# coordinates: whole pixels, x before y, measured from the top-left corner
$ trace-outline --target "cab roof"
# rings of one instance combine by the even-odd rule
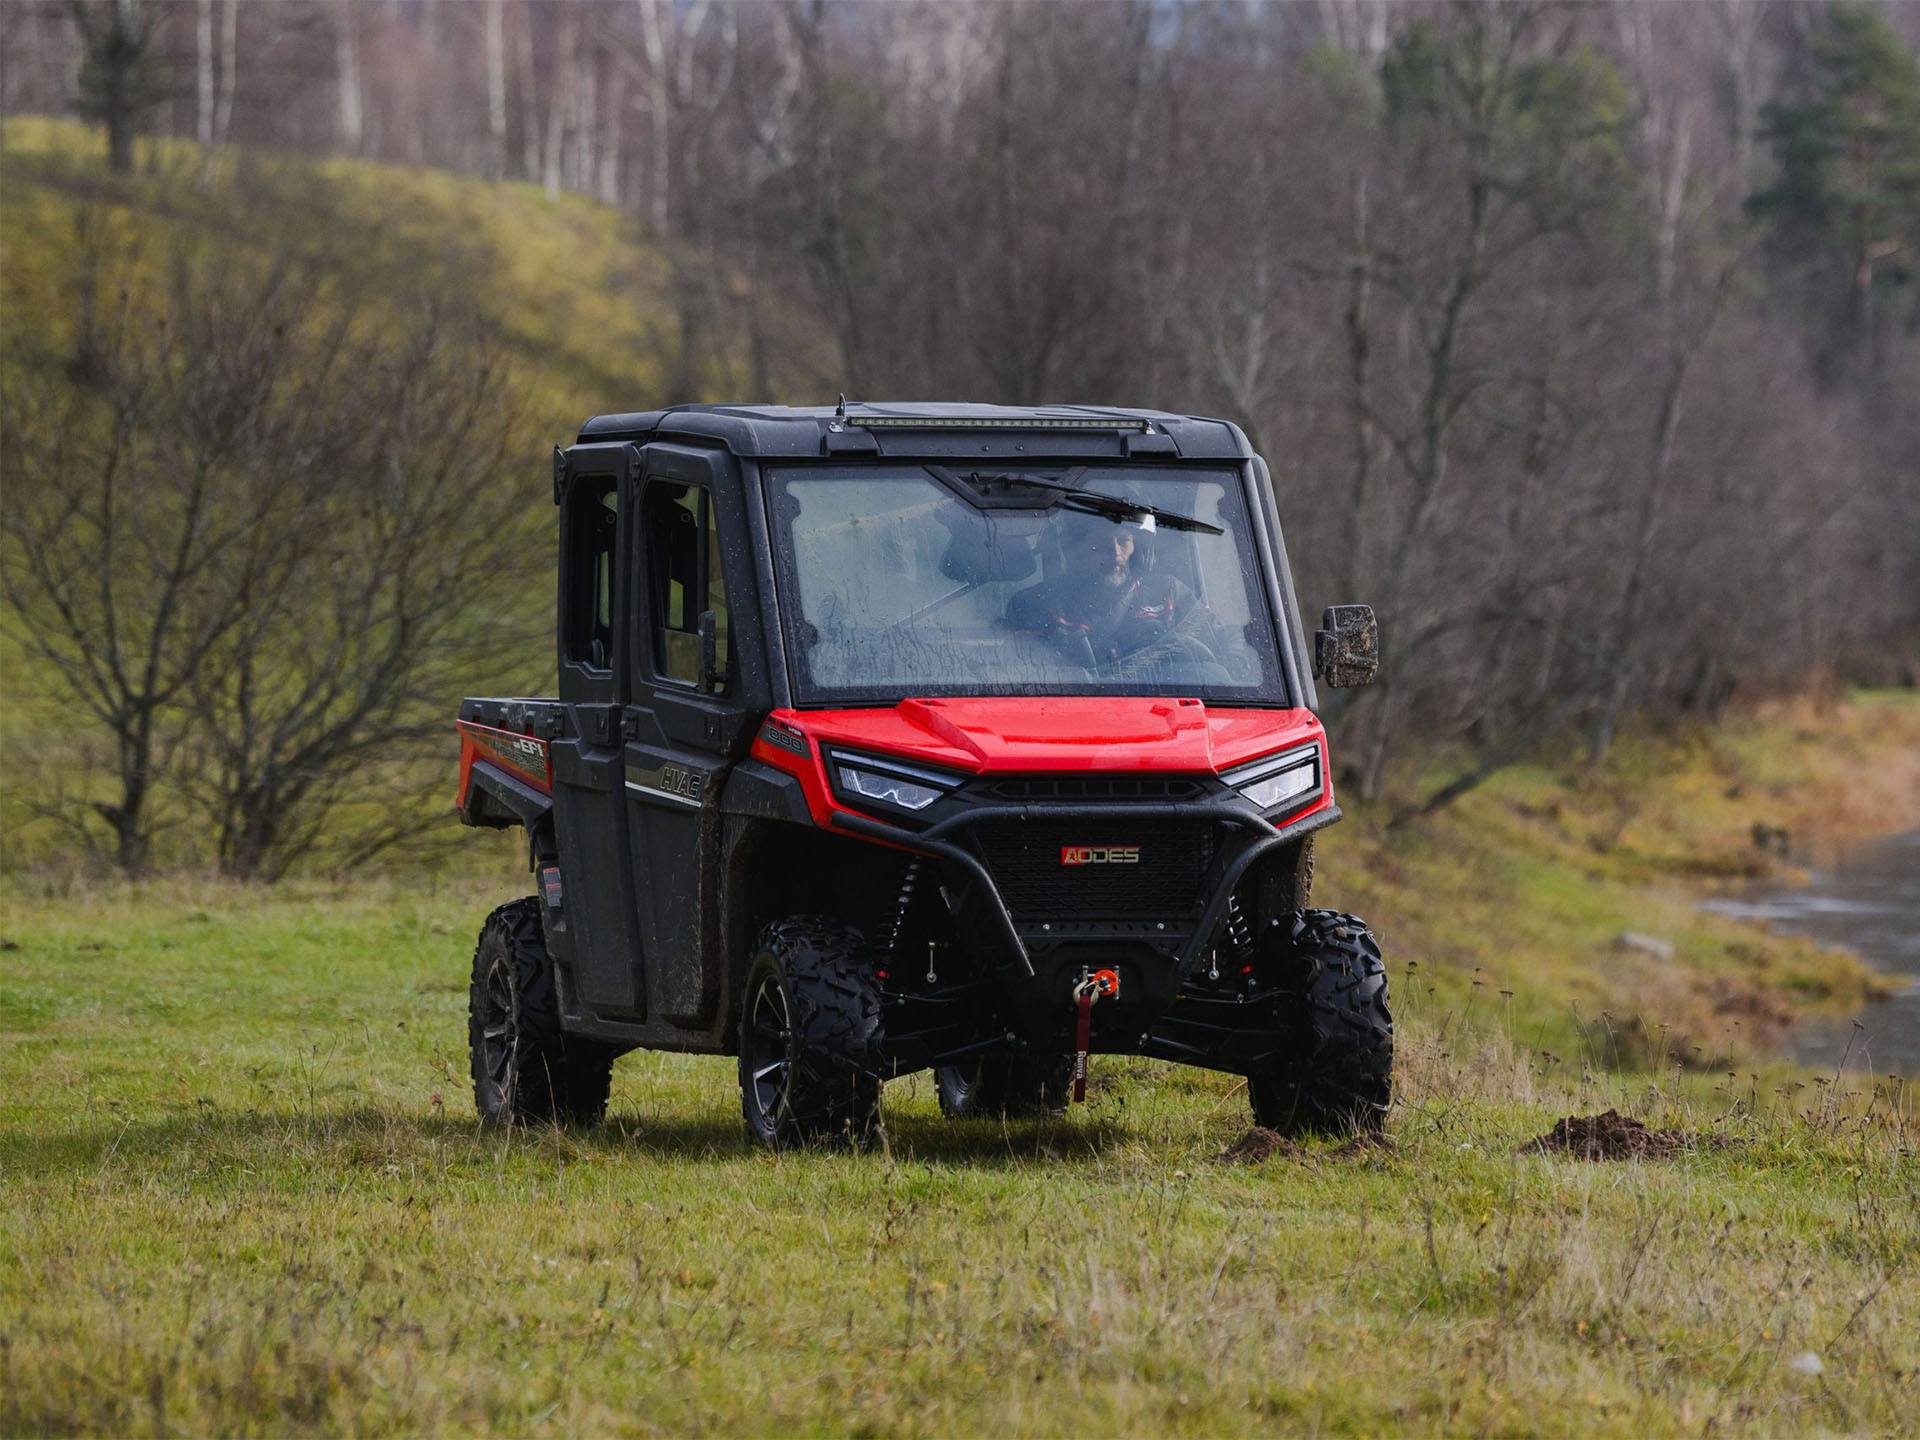
[[[757,404],[704,404],[592,417],[580,428],[579,442],[603,442],[673,436],[716,441],[739,456],[796,459],[846,455],[952,457],[975,455],[1133,459],[1247,460],[1252,453],[1240,428],[1228,421],[1151,410],[1070,405],[1014,406],[951,402],[844,403],[839,406],[788,406]]]

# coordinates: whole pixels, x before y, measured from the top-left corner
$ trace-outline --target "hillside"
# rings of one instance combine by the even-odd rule
[[[15,117],[0,129],[0,367],[36,366],[56,375],[71,361],[75,333],[74,250],[83,225],[112,234],[137,280],[123,301],[132,313],[151,315],[173,257],[198,244],[239,263],[295,254],[339,284],[372,296],[373,314],[451,296],[478,311],[505,356],[514,431],[507,452],[524,468],[527,527],[541,537],[550,523],[547,454],[591,413],[665,403],[661,379],[680,363],[669,258],[634,220],[582,197],[519,183],[494,184],[441,171],[336,159],[309,161],[231,151],[208,173],[199,148],[184,142],[153,142],[140,172],[123,178],[105,170],[97,131],[68,122]],[[65,838],[33,811],[56,791],[87,786],[105,746],[61,711],[46,677],[24,659],[10,624],[0,624],[0,743],[39,758],[31,774],[14,773],[0,794],[0,827],[8,835],[6,866],[58,856]],[[711,394],[743,384],[716,361],[697,382]],[[550,662],[545,653],[528,653],[514,668],[538,676]],[[527,599],[530,613],[550,607],[544,583]]]
[[[100,206],[134,235],[157,270],[180,232],[218,233],[242,248],[268,240],[234,232],[228,223],[235,186],[263,194],[267,208],[282,211],[287,229],[271,238],[336,230],[348,237],[351,268],[362,276],[391,276],[396,304],[409,297],[408,279],[453,275],[473,283],[468,297],[490,317],[512,354],[524,397],[531,468],[544,480],[545,445],[571,434],[584,415],[660,402],[665,357],[675,342],[667,257],[636,220],[580,196],[515,182],[497,184],[444,171],[339,159],[314,161],[239,152],[223,156],[211,176],[202,175],[202,151],[187,142],[152,142],[144,173],[115,177],[102,166],[98,131],[70,122],[19,116],[0,125],[0,317],[15,346],[38,335],[57,345],[69,326],[58,267],[82,207]],[[721,373],[702,380],[724,387],[732,377]]]

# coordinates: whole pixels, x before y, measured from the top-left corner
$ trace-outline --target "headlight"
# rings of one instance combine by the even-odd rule
[[[1319,749],[1318,744],[1308,744],[1277,756],[1267,757],[1227,774],[1223,778],[1259,809],[1268,810],[1311,795],[1321,789]]]
[[[835,790],[844,798],[874,801],[899,809],[915,812],[925,809],[959,782],[957,778],[878,758],[829,752],[829,762]]]
[[[836,768],[841,788],[852,794],[917,811],[933,803],[943,792],[938,789],[893,776],[843,765]]]

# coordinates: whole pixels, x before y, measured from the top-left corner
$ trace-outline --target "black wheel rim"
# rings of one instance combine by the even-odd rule
[[[480,1040],[481,1058],[486,1077],[503,1100],[510,1100],[513,1086],[513,1063],[517,1022],[517,1000],[510,956],[496,953],[487,970],[483,987],[485,1006]]]
[[[773,1133],[787,1113],[790,1099],[792,1032],[791,1017],[786,995],[776,973],[764,974],[749,1001],[745,1036],[746,1080],[762,1133]]]

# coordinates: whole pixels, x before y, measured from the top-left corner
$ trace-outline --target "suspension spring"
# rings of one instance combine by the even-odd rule
[[[1232,954],[1242,963],[1251,959],[1252,945],[1250,927],[1239,902],[1237,893],[1228,898],[1225,921],[1225,939]]]
[[[888,955],[897,954],[905,932],[906,922],[924,862],[923,857],[916,856],[910,860],[902,877],[892,913],[886,925]]]

